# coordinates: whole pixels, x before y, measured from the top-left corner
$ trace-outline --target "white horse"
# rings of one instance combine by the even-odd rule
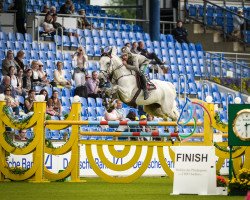
[[[105,55],[101,57],[100,61],[100,68],[99,79],[102,79],[106,80],[111,77],[111,81],[112,87],[109,92],[116,93],[122,102],[128,104],[134,97],[138,90],[136,77],[134,73],[126,68],[123,64],[121,59],[117,55],[117,49],[114,47],[112,47],[111,51]],[[172,83],[158,80],[152,80],[157,89],[149,91],[150,97],[146,100],[144,100],[143,92],[141,91],[135,101],[136,105],[143,105],[144,111],[149,114],[162,118],[166,121],[168,117],[175,121],[178,119],[179,115],[176,102],[175,100],[176,96],[176,92],[175,87]]]

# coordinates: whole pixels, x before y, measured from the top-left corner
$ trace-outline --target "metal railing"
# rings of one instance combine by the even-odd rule
[[[198,11],[196,12],[196,16],[194,17],[189,15],[189,12],[187,7],[185,7],[186,13],[186,17],[191,19],[197,22],[202,24],[204,27],[204,32],[206,32],[206,30],[208,27],[222,32],[223,34],[224,40],[226,40],[228,38],[232,38],[244,44],[244,46],[248,43],[243,39],[245,38],[239,38],[234,36],[230,33],[227,30],[228,24],[226,15],[229,13],[233,15],[237,16],[242,19],[244,19],[244,29],[241,31],[246,31],[247,24],[249,23],[249,19],[234,12],[226,8],[226,4],[224,0],[223,2],[223,6],[221,6],[217,4],[207,0],[203,0],[203,16],[199,16]],[[213,24],[208,24],[207,21],[208,16],[207,15],[207,5],[211,5],[222,10],[223,16],[223,26],[222,28],[218,27],[221,25]],[[185,0],[185,6],[187,6],[189,1],[187,0]],[[214,19],[214,15],[209,17],[213,17]]]
[[[237,79],[239,79],[240,83],[240,92],[243,92],[243,78],[249,78],[245,73],[244,77],[243,75],[245,72],[245,71],[249,73],[250,71],[250,67],[241,63],[230,60],[223,57],[223,54],[216,54],[207,52],[205,58],[205,66],[204,66],[208,76],[206,77],[209,79],[218,78],[222,79],[223,77],[227,77]],[[216,70],[219,66],[219,74],[217,74],[218,70]],[[224,68],[228,66],[232,66],[228,68]],[[226,74],[224,73],[226,70]],[[233,68],[233,72],[232,70]]]
[[[117,20],[117,26],[119,32],[121,29],[121,25],[123,21],[127,22],[127,24],[134,25],[138,22],[142,22],[143,23],[147,26],[149,26],[149,20],[136,19],[122,18],[110,17],[92,16],[86,16],[90,23],[93,24],[93,20],[96,19],[101,20],[99,19],[103,19],[104,20],[103,24],[104,24],[103,30],[107,30],[107,20]],[[161,26],[162,24],[162,29],[163,33],[172,33],[172,31],[176,26],[176,22],[168,21],[160,21]],[[58,17],[62,17],[62,26],[65,26],[64,19],[65,17],[70,18],[80,18],[83,16],[81,15],[77,15],[71,14],[73,15],[63,14],[58,14]],[[47,14],[43,13],[37,13],[39,14],[35,14],[35,18],[37,18],[37,23],[38,21],[37,15],[38,16],[44,16]],[[34,26],[33,27],[33,34],[35,29],[35,28],[39,28]],[[37,24],[38,27],[41,24]],[[90,29],[93,29],[92,25]],[[77,28],[76,26],[75,28]],[[168,27],[170,28],[167,28]]]

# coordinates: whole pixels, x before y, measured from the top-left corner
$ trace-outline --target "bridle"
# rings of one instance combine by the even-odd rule
[[[117,78],[114,78],[114,75],[115,71],[123,67],[124,65],[125,64],[121,64],[116,68],[114,69],[113,65],[112,56],[108,54],[104,54],[103,56],[102,54],[102,58],[104,56],[109,58],[110,59],[110,63],[107,67],[107,70],[100,70],[100,74],[101,72],[105,78],[110,80],[112,84],[113,83],[118,83],[119,79],[120,79],[126,76],[131,76],[131,75],[135,76],[132,72],[132,70],[130,70],[130,74],[122,75]]]

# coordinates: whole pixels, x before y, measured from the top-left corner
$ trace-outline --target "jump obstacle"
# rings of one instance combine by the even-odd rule
[[[34,182],[41,182],[59,180],[71,176],[71,182],[80,182],[79,169],[79,160],[80,150],[79,145],[85,145],[86,153],[87,157],[92,168],[96,174],[107,182],[126,183],[134,181],[144,173],[150,163],[152,156],[154,146],[157,150],[157,154],[161,165],[165,173],[172,179],[174,175],[165,158],[165,152],[168,152],[172,161],[174,162],[174,152],[168,147],[175,146],[209,146],[214,145],[213,140],[213,129],[216,129],[224,133],[227,137],[228,127],[216,123],[214,105],[199,101],[191,103],[199,105],[204,108],[204,123],[188,121],[181,123],[179,119],[177,122],[128,122],[124,121],[120,122],[108,121],[84,121],[80,120],[81,104],[77,102],[72,104],[71,111],[66,120],[45,120],[46,102],[34,102],[34,114],[29,121],[24,124],[13,123],[7,115],[2,111],[6,101],[0,101],[0,181],[5,181],[6,178],[17,181],[21,181],[26,180]],[[83,132],[79,131],[81,125],[104,125],[153,126],[176,126],[181,125],[190,126],[203,125],[204,133],[195,133],[195,128],[190,135],[183,135],[175,133],[159,133],[158,131],[146,132]],[[203,142],[186,142],[176,141],[173,143],[170,141],[122,141],[80,140],[79,135],[114,136],[146,136],[173,137],[182,136],[183,138],[190,137],[203,137]],[[4,135],[6,130],[6,126],[16,129],[28,129],[33,127],[34,133],[34,138],[28,145],[22,148],[13,147],[6,141]],[[33,166],[23,174],[13,174],[6,163],[6,154],[24,155],[33,153]],[[93,157],[93,148],[95,148],[100,159],[106,167],[114,171],[124,171],[132,168],[139,158],[142,152],[142,147],[146,148],[146,156],[140,168],[134,173],[125,177],[111,176],[103,172],[96,163]],[[55,155],[62,155],[71,151],[71,158],[68,167],[63,171],[59,173],[53,173],[47,169],[44,163],[44,157],[45,153]],[[45,143],[45,128],[52,130],[61,130],[69,127],[70,125],[72,129],[69,140],[62,146],[58,148],[48,147]],[[242,147],[233,152],[233,160],[235,172],[238,172],[241,167],[250,168],[250,147]],[[134,146],[135,150],[131,160],[123,164],[115,164],[106,158],[103,146],[107,146],[110,154],[116,158],[123,158],[127,156]],[[215,169],[220,170],[225,160],[229,158],[229,153],[216,148],[216,155],[218,159]],[[119,145],[123,146],[123,150],[117,151],[114,145]],[[223,147],[227,147],[227,142],[221,142],[217,144]],[[192,108],[191,110],[190,119],[194,119]],[[243,164],[242,155],[246,156]]]

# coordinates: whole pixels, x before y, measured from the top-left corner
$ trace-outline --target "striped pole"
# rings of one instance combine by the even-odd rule
[[[177,122],[175,121],[170,122],[166,121],[79,121],[65,120],[61,121],[57,120],[47,120],[46,123],[46,125],[52,125],[50,124],[57,125],[106,125],[117,126],[121,125],[134,126],[178,126]],[[194,126],[194,122],[190,122],[186,124],[184,125],[186,126]],[[197,122],[197,126],[200,126],[204,124],[201,122]]]

